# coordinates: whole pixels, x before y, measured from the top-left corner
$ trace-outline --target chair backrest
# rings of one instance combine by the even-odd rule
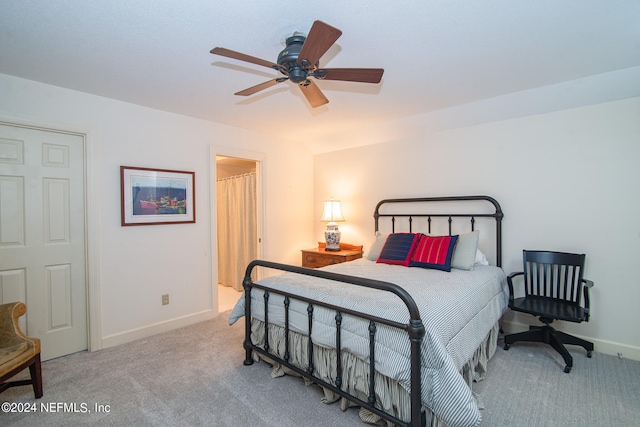
[[[525,292],[527,296],[531,295],[548,297],[568,301],[580,306],[583,283],[583,273],[585,258],[585,254],[577,254],[547,251],[533,251],[523,250],[523,260],[525,287]]]

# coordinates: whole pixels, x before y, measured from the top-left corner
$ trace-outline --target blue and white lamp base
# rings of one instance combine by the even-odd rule
[[[340,241],[341,233],[338,228],[337,224],[335,222],[331,223],[331,222],[327,224],[327,230],[325,231],[326,251],[340,251],[340,244],[339,246]]]

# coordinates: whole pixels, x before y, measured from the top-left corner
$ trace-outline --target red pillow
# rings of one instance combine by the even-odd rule
[[[430,236],[422,234],[420,238],[409,265],[411,267],[421,267],[441,270],[450,272],[451,268],[451,262],[453,251],[458,239],[458,235],[450,236]]]

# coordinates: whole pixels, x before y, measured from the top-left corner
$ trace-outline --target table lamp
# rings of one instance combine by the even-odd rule
[[[324,200],[324,209],[321,221],[328,221],[326,232],[325,230],[326,251],[340,251],[340,238],[341,234],[338,228],[337,221],[345,221],[341,211],[340,201],[332,199],[330,200]]]

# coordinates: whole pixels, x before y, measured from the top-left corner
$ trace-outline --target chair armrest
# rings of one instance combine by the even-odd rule
[[[512,272],[514,273],[510,273],[507,277],[507,281],[509,289],[509,299],[510,305],[512,301],[513,303],[514,297],[514,292],[513,285],[512,281],[514,277],[525,274],[523,273],[525,272]]]
[[[0,325],[2,325],[4,330],[7,330],[12,333],[15,334],[18,329],[19,331],[18,322],[18,318],[26,313],[26,305],[21,302],[11,302],[11,303],[0,304]]]
[[[32,338],[25,335],[21,330],[18,323],[18,319],[26,313],[26,305],[21,302],[10,302],[12,303],[0,304],[0,330],[3,330],[5,333],[1,335],[0,343],[0,347],[26,341],[32,344],[37,354],[40,352],[40,340],[36,338]]]
[[[594,286],[594,282],[590,280],[584,279],[582,279],[583,285],[584,309],[585,317],[585,321],[589,321],[590,312],[589,289],[593,287]]]

